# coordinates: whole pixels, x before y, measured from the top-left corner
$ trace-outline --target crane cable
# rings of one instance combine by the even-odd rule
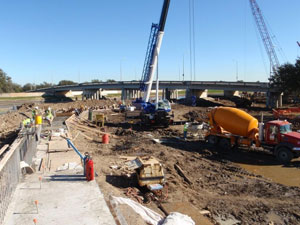
[[[195,45],[195,1],[193,0],[189,0],[189,33],[190,51],[190,72],[191,82],[193,79],[196,80],[196,65],[195,60],[196,62]]]
[[[192,24],[191,20],[192,22],[191,13],[191,0],[189,0],[189,43],[190,47],[189,45],[190,49],[190,77],[192,82],[193,72],[192,68],[193,63],[192,60],[193,62],[192,57]]]
[[[192,15],[193,25],[192,23],[193,31],[193,56],[194,66],[193,64],[194,70],[194,81],[196,81],[196,65],[195,60],[196,62],[195,50],[196,46],[195,48],[195,9],[194,11],[195,5],[194,0],[192,0],[193,4],[192,5]]]

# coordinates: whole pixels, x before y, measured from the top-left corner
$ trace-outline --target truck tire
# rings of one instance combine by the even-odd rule
[[[209,135],[207,138],[208,143],[212,145],[217,145],[218,141],[218,137],[213,135]]]
[[[285,147],[281,147],[277,149],[275,153],[276,155],[277,160],[282,163],[288,163],[292,160],[293,156],[293,154],[289,148]]]
[[[222,149],[227,150],[229,150],[231,148],[231,144],[229,139],[225,138],[223,138],[219,141],[219,145]]]

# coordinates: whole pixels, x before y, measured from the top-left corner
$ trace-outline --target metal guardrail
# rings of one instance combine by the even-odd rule
[[[36,134],[33,128],[31,134],[27,134],[23,136],[19,136],[12,144],[0,162],[0,200],[1,198],[0,205],[0,224],[2,224],[4,220],[6,212],[13,196],[13,194],[19,182],[21,176],[20,163],[21,161],[25,161],[26,163],[31,164],[32,163],[32,159],[36,152],[37,142]]]

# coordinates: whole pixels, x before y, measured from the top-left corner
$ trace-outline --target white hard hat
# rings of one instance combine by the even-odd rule
[[[49,106],[48,108],[49,112],[51,109]]]
[[[38,109],[38,106],[37,106],[35,107],[34,108],[34,109]]]

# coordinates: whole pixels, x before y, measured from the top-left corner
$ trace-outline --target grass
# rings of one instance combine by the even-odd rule
[[[0,101],[15,100],[31,100],[35,99],[33,100],[43,99],[43,97],[38,96],[34,96],[30,97],[26,96],[27,97],[0,97]]]
[[[208,90],[208,94],[218,94],[216,93],[220,94],[223,94],[225,92],[222,90]]]

